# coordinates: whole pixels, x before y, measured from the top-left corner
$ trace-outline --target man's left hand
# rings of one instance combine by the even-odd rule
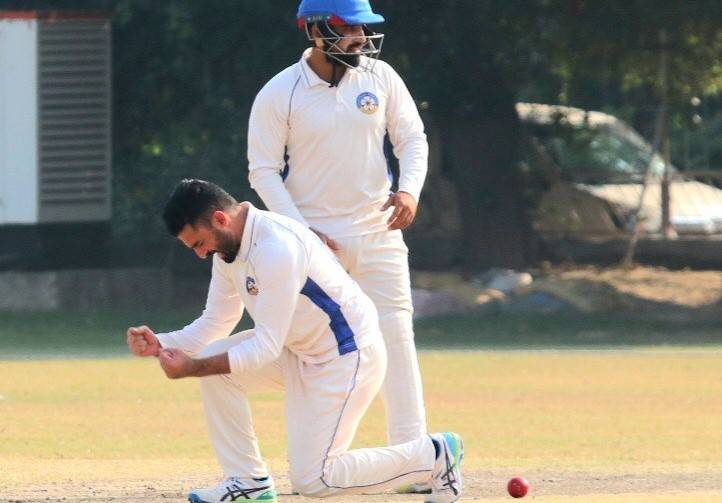
[[[181,350],[176,348],[163,348],[158,355],[159,362],[167,377],[171,379],[176,379],[194,375],[195,368],[194,361]]]
[[[417,202],[412,195],[406,192],[400,191],[390,195],[388,199],[381,209],[383,212],[391,206],[396,207],[387,222],[389,230],[404,229],[408,227],[413,221],[415,217],[417,209]]]

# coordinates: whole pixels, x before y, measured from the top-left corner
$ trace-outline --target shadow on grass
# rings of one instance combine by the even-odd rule
[[[717,321],[667,321],[636,319],[631,320],[599,315],[563,314],[523,314],[500,313],[492,315],[469,314],[438,317],[420,320],[415,323],[417,345],[421,349],[534,349],[557,348],[605,348],[666,345],[679,346],[722,346],[722,332]],[[196,314],[189,311],[145,312],[55,313],[1,313],[0,318],[0,359],[87,357],[120,357],[129,355],[125,344],[125,331],[128,326],[146,324],[158,332],[178,329],[191,322]],[[235,331],[252,327],[252,323],[245,315]]]
[[[187,309],[177,311],[150,311],[146,313],[138,311],[130,312],[125,311],[45,313],[35,312],[0,313],[0,359],[127,356],[126,331],[129,326],[147,325],[158,333],[179,329],[191,322],[200,314]],[[235,331],[241,330],[251,327],[250,321],[245,316]]]
[[[499,313],[485,316],[477,315],[445,316],[419,320],[415,324],[417,347],[433,349],[446,348],[452,349],[479,348],[504,349],[537,349],[567,347],[572,348],[601,348],[668,345],[677,346],[722,346],[722,332],[718,321],[702,320],[667,321],[640,318],[630,319],[605,315],[586,315],[578,313],[526,314]]]

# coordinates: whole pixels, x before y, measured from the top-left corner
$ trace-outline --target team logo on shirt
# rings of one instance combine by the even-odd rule
[[[379,100],[373,93],[369,92],[363,92],[357,97],[356,102],[357,106],[362,113],[368,114],[372,114],[376,112],[379,106]]]
[[[255,279],[249,276],[246,279],[246,289],[249,294],[254,296],[258,294],[259,290],[256,284]]]

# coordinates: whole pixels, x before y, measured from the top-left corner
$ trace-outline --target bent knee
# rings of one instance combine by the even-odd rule
[[[319,478],[305,479],[291,479],[293,490],[304,497],[317,498],[323,498],[331,495],[331,492],[328,487],[320,477]]]

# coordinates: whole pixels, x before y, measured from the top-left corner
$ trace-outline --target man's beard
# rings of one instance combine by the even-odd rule
[[[352,67],[356,68],[360,63],[360,54],[356,53],[333,53],[333,57],[327,54],[326,57],[328,61],[332,64],[336,66],[343,66],[342,62]]]
[[[240,242],[236,242],[231,235],[218,231],[216,234],[217,247],[214,253],[218,253],[223,261],[230,264],[236,259],[240,246]]]
[[[363,44],[353,44],[346,49],[347,52],[340,52],[342,50],[337,45],[336,48],[340,51],[338,52],[331,52],[326,54],[326,57],[329,62],[336,66],[343,66],[343,63],[355,68],[360,64],[360,59],[361,53],[355,50],[362,50],[364,46]]]

